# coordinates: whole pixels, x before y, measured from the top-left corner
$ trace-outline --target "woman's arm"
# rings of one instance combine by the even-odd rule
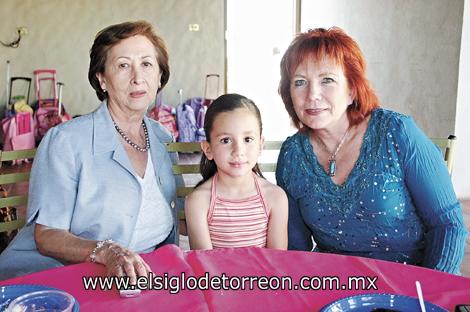
[[[97,245],[97,241],[89,240],[78,237],[65,230],[51,228],[40,224],[36,224],[34,234],[37,247],[41,254],[68,262],[73,263],[77,263],[91,261],[90,255]],[[109,243],[96,250],[96,254],[95,263],[105,264],[108,276],[129,276],[131,284],[136,284],[136,276],[147,276],[151,269],[140,256],[115,243]]]
[[[289,192],[289,179],[292,179],[292,173],[297,171],[296,167],[300,165],[297,162],[298,157],[293,157],[293,153],[299,153],[299,151],[294,151],[293,138],[288,138],[283,144],[277,161],[276,176],[277,184],[284,190],[287,195],[288,203],[288,249],[295,250],[299,250],[312,251],[313,248],[312,233],[306,224],[300,211],[300,208],[297,201]],[[291,183],[304,183],[301,181],[294,181]]]
[[[70,229],[74,212],[80,177],[80,162],[77,156],[80,146],[75,146],[76,142],[70,137],[70,133],[67,133],[56,127],[49,130],[41,143],[33,163],[29,191],[28,214],[28,222],[36,222],[34,235],[37,248],[41,254],[55,258],[60,261],[76,263],[86,261],[90,261],[89,256],[96,246],[96,241],[81,238],[71,233]],[[131,282],[135,281],[136,274],[145,274],[150,270],[139,256],[116,244],[112,244],[114,249],[97,249],[96,262],[105,264],[108,274],[120,276],[126,274],[131,278]]]
[[[278,186],[272,185],[269,192],[265,192],[266,198],[268,204],[271,209],[271,214],[269,220],[268,226],[267,241],[267,248],[286,250],[288,242],[287,226],[288,218],[288,202],[287,197],[284,191]]]
[[[210,190],[204,189],[205,184],[203,184],[192,192],[186,199],[185,204],[185,214],[190,246],[191,250],[198,249],[213,249],[210,237],[207,218],[210,202]]]
[[[424,266],[446,272],[458,274],[464,254],[465,241],[467,234],[463,220],[460,204],[454,192],[451,180],[441,152],[423,132],[419,129],[411,118],[404,118],[399,139],[398,144],[403,151],[404,156],[406,184],[419,214],[426,226]]]
[[[300,211],[300,208],[296,200],[287,193],[288,201],[288,250],[296,250],[313,251],[314,247],[312,237],[312,233],[310,229],[306,224]]]

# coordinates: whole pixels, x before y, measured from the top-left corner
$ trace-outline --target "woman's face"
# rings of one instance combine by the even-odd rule
[[[104,74],[98,72],[97,76],[103,89],[108,93],[108,105],[122,110],[126,112],[145,112],[150,104],[154,101],[160,82],[161,74],[157,58],[157,53],[152,43],[145,36],[137,35],[129,38],[124,39],[110,49],[107,54]]]
[[[294,109],[298,117],[302,124],[312,129],[332,129],[336,127],[338,123],[347,122],[347,117],[346,112],[347,108],[352,102],[354,98],[353,93],[349,88],[342,67],[328,59],[324,59],[318,62],[312,58],[308,58],[297,67],[291,80],[290,91]]]

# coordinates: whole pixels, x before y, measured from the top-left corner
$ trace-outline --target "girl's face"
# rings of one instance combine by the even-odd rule
[[[346,112],[348,105],[350,105],[354,99],[353,92],[349,89],[346,77],[341,66],[330,60],[324,59],[318,62],[311,58],[308,58],[297,67],[291,80],[290,91],[295,111],[299,119],[303,124],[311,129],[333,129],[340,123],[347,122],[347,116]]]
[[[214,160],[217,166],[219,174],[225,174],[234,177],[239,177],[251,173],[252,169],[255,165],[262,149],[263,139],[261,138],[260,125],[255,114],[246,108],[239,108],[233,111],[220,113],[215,117],[210,135],[210,142],[204,141],[202,145],[206,157],[210,160]]]
[[[154,101],[159,85],[161,76],[161,72],[157,60],[157,53],[152,43],[145,36],[137,35],[123,40],[114,46],[108,51],[105,66],[105,70],[104,74],[98,73],[97,76],[100,82],[102,88],[106,90],[108,94],[108,105],[115,107],[127,112],[134,111],[145,112],[150,104]]]

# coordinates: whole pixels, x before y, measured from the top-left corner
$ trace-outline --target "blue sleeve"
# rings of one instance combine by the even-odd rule
[[[33,221],[37,217],[36,222],[53,228],[69,230],[76,201],[78,178],[73,150],[71,140],[62,134],[58,128],[54,127],[49,130],[40,145],[34,158],[29,187],[28,212],[28,222]]]
[[[403,117],[401,121],[401,126],[397,127],[398,134],[397,143],[401,151],[403,159],[406,184],[416,208],[418,214],[423,221],[426,228],[425,239],[425,254],[422,266],[450,273],[459,274],[460,265],[463,259],[465,242],[467,236],[460,204],[455,194],[450,177],[441,152],[425,134],[421,131],[411,117]]]
[[[289,214],[288,221],[288,250],[301,250],[310,251],[313,249],[312,234],[310,230],[304,221],[299,206],[298,201],[295,197],[295,195],[290,192],[289,181],[290,173],[292,173],[293,168],[290,167],[294,165],[292,162],[286,161],[286,158],[289,158],[289,149],[288,144],[284,143],[282,147],[278,158],[276,170],[276,176],[277,184],[286,192],[288,199]],[[297,183],[301,183],[299,180]]]

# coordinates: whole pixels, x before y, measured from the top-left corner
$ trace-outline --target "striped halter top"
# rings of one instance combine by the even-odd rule
[[[208,214],[208,226],[213,248],[254,247],[266,247],[267,237],[268,222],[270,214],[270,209],[263,197],[259,184],[259,177],[253,173],[257,194],[243,199],[224,199],[219,197],[216,190],[217,186],[218,174],[216,173],[213,177],[211,188],[211,199]]]

